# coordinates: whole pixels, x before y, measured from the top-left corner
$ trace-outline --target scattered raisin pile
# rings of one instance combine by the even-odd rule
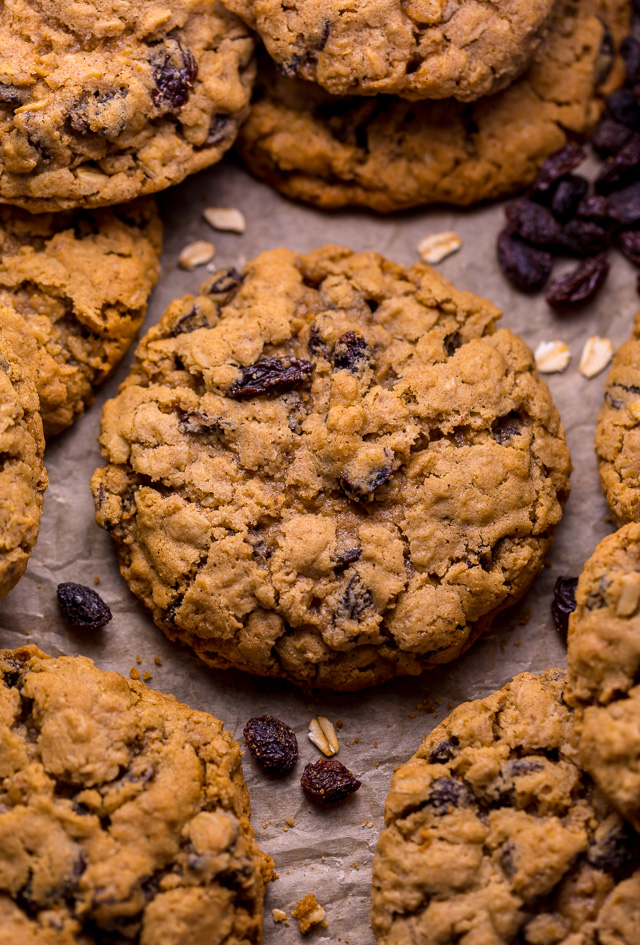
[[[593,149],[604,162],[593,182],[574,172],[586,157],[584,148],[571,143],[547,158],[527,195],[512,201],[506,207],[507,224],[498,237],[497,251],[500,267],[511,283],[523,292],[534,293],[546,288],[546,300],[552,307],[561,308],[578,305],[592,298],[605,282],[610,268],[609,251],[615,248],[640,269],[640,42],[629,36],[622,45],[628,80],[627,86],[612,93],[607,102],[607,115],[597,129],[591,142]],[[554,256],[570,256],[581,260],[574,269],[550,281]]]

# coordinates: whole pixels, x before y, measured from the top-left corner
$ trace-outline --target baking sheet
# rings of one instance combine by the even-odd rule
[[[270,886],[265,905],[265,944],[300,941],[296,920],[287,927],[274,924],[271,911],[275,906],[289,912],[303,895],[313,891],[327,913],[327,929],[317,928],[306,938],[315,945],[339,942],[373,945],[369,921],[370,868],[393,768],[407,760],[427,733],[458,703],[489,694],[520,671],[566,665],[565,651],[549,618],[553,586],[558,575],[576,575],[599,540],[612,529],[600,488],[592,444],[606,373],[587,381],[577,372],[582,344],[592,333],[610,337],[617,346],[629,336],[638,302],[635,270],[616,253],[606,288],[589,307],[573,315],[556,316],[541,297],[528,298],[512,290],[500,274],[495,259],[495,237],[503,222],[501,204],[467,212],[443,210],[416,212],[382,218],[361,212],[328,214],[292,204],[248,176],[232,158],[163,195],[161,202],[165,227],[163,278],[151,301],[145,327],[154,323],[171,299],[194,290],[209,275],[204,268],[189,273],[177,268],[176,255],[191,239],[210,239],[217,247],[216,266],[236,265],[264,250],[283,245],[304,253],[329,241],[361,250],[373,249],[407,266],[417,258],[416,244],[428,233],[456,230],[463,239],[463,249],[437,267],[458,286],[489,297],[506,312],[502,324],[521,334],[533,348],[540,340],[564,339],[574,355],[566,373],[547,377],[563,419],[574,464],[572,493],[547,566],[521,606],[501,617],[494,631],[449,667],[355,694],[323,694],[312,697],[286,684],[237,673],[210,670],[186,648],[166,640],[120,577],[110,536],[95,525],[89,477],[101,461],[97,444],[101,407],[127,373],[132,353],[76,426],[48,444],[45,458],[50,478],[39,541],[22,582],[0,603],[0,646],[34,642],[50,654],[85,654],[103,668],[128,675],[132,666],[153,674],[149,684],[219,717],[242,744],[242,728],[249,717],[269,713],[286,720],[297,732],[301,756],[294,773],[283,780],[270,781],[245,753],[244,770],[251,794],[254,824],[260,845],[274,857],[278,879]],[[342,722],[339,757],[362,781],[362,789],[345,804],[327,812],[311,808],[298,785],[303,765],[322,756],[307,738],[308,722],[317,713]],[[91,635],[67,629],[58,613],[55,588],[61,580],[92,584],[95,576],[115,618],[105,629]],[[245,235],[214,233],[200,215],[207,206],[239,207],[248,219]]]

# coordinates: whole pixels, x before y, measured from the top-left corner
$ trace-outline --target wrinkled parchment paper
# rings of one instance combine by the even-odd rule
[[[38,543],[22,581],[0,604],[0,646],[34,642],[51,655],[85,654],[103,668],[128,675],[132,666],[153,674],[149,684],[219,717],[243,745],[242,729],[249,717],[269,713],[284,719],[297,731],[301,755],[295,772],[283,780],[268,780],[246,752],[243,760],[258,841],[274,858],[279,878],[270,885],[265,905],[265,944],[300,942],[297,922],[274,925],[271,909],[290,911],[303,895],[312,891],[327,911],[327,929],[317,927],[306,939],[315,945],[340,942],[373,945],[369,921],[370,870],[393,768],[411,757],[421,740],[454,706],[502,687],[516,672],[565,665],[565,650],[549,618],[553,586],[558,575],[577,575],[598,541],[612,529],[601,493],[592,442],[606,374],[587,381],[577,371],[583,343],[593,333],[612,338],[616,347],[628,337],[638,303],[635,270],[617,254],[605,289],[587,309],[573,315],[556,316],[540,296],[529,298],[513,291],[499,273],[495,259],[495,237],[502,224],[502,204],[467,212],[423,211],[382,218],[364,213],[325,214],[286,201],[229,160],[163,195],[161,203],[165,225],[164,275],[151,301],[145,327],[154,323],[171,299],[192,291],[210,274],[203,268],[189,273],[177,268],[176,256],[192,239],[210,239],[217,247],[216,267],[240,263],[261,251],[284,245],[303,253],[331,241],[359,250],[373,249],[404,265],[417,259],[417,244],[426,234],[455,229],[464,247],[437,267],[458,287],[489,297],[504,310],[503,324],[521,334],[530,346],[558,338],[568,342],[573,358],[566,373],[547,377],[563,419],[574,464],[571,496],[547,566],[521,605],[503,615],[493,632],[477,643],[463,658],[443,669],[351,695],[326,693],[311,697],[289,685],[236,673],[210,670],[186,648],[166,640],[120,577],[111,540],[95,523],[88,478],[101,461],[97,441],[102,405],[126,375],[132,353],[76,426],[47,445],[46,460],[50,481]],[[312,808],[298,785],[303,765],[322,756],[307,738],[308,722],[317,713],[341,721],[339,758],[362,780],[361,790],[343,805],[327,812]],[[113,611],[114,619],[102,632],[81,634],[68,629],[59,616],[55,593],[58,582],[73,581],[93,585],[95,575],[100,578],[99,590]],[[245,235],[214,233],[201,217],[202,209],[213,206],[239,207],[247,217]]]

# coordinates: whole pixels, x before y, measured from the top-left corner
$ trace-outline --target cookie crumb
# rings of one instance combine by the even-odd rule
[[[210,226],[216,230],[232,232],[240,234],[244,233],[246,228],[246,223],[245,218],[241,211],[235,208],[208,208],[203,211],[203,217]]]
[[[131,679],[135,680],[139,680],[140,678],[140,672],[135,665],[130,668],[130,675]]]
[[[100,578],[97,574],[95,577],[94,575],[94,584],[99,585],[100,583]]]
[[[211,242],[203,240],[199,240],[191,243],[184,247],[180,253],[178,259],[178,265],[185,270],[192,270],[209,262],[214,258],[215,252],[215,248]]]
[[[152,679],[152,673],[148,671],[144,671],[142,675],[142,679],[146,682]]]
[[[284,910],[277,908],[272,909],[272,914],[274,923],[286,922],[287,918],[287,914]]]
[[[292,916],[297,919],[301,934],[306,934],[314,925],[322,923],[326,915],[324,908],[318,903],[314,894],[310,892],[300,900],[292,911]]]
[[[158,666],[162,666],[162,660],[160,657],[156,656],[155,658],[154,656],[154,663]]]
[[[607,367],[613,356],[613,345],[610,339],[597,336],[591,336],[586,340],[581,356],[579,366],[580,373],[586,378],[590,379],[594,377]]]
[[[453,231],[446,231],[440,233],[432,234],[426,237],[419,243],[417,248],[422,261],[428,264],[436,264],[442,261],[449,256],[459,251],[462,246],[462,241],[458,234]]]
[[[140,665],[142,661],[142,659],[140,656],[136,656],[136,664]]]

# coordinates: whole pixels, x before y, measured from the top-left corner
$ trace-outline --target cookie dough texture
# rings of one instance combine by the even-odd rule
[[[632,337],[615,353],[607,381],[604,398],[596,432],[595,443],[599,464],[601,483],[607,502],[618,526],[631,522],[640,522],[640,312],[636,316]]]
[[[53,0],[7,0],[3,5],[0,32],[0,200],[35,212],[116,204],[161,190],[216,162],[233,142],[240,122],[245,117],[254,75],[252,60],[253,42],[245,25],[215,0],[175,0],[171,4],[128,0],[88,0],[82,3]]]
[[[189,643],[208,664],[350,691],[452,660],[491,624],[494,614],[521,597],[539,570],[567,497],[570,463],[559,416],[522,340],[495,325],[500,313],[488,301],[457,290],[423,263],[406,270],[373,254],[326,246],[304,257],[284,249],[261,254],[240,274],[231,269],[214,275],[197,296],[175,301],[142,341],[130,376],[103,412],[101,446],[107,464],[91,480],[99,523],[113,535],[124,577],[169,637]]]
[[[576,708],[580,738],[580,760],[610,800],[636,827],[640,830],[640,686],[638,682],[640,671],[640,524],[630,523],[602,541],[586,564],[578,583],[576,595],[577,606],[569,621],[568,651],[569,671],[568,699]]]
[[[26,330],[26,326],[0,295],[0,597],[6,596],[25,571],[31,552],[37,540],[42,513],[44,493],[48,483],[46,472],[43,466],[44,440],[37,391],[28,366],[21,362],[9,340],[8,325]]]
[[[438,0],[426,4],[418,0],[358,0],[348,6],[338,0],[297,0],[283,5],[279,0],[225,0],[225,4],[256,30],[285,75],[314,81],[334,95],[392,93],[411,98],[452,98],[471,100],[501,89],[525,69],[545,33],[555,0],[502,0],[494,5],[472,0]]]
[[[556,6],[549,35],[536,54],[528,71],[505,91],[470,104],[447,101],[410,102],[391,96],[334,98],[308,83],[280,76],[265,61],[256,100],[238,143],[242,158],[251,171],[287,196],[327,208],[358,205],[385,212],[437,202],[466,205],[508,194],[532,181],[545,157],[571,139],[591,133],[603,109],[603,98],[623,79],[623,68],[614,51],[629,29],[629,4],[624,0],[561,0]]]
[[[577,765],[572,715],[563,700],[564,673],[550,669],[540,676],[521,673],[508,686],[484,699],[461,705],[426,738],[415,755],[395,773],[385,808],[385,827],[379,840],[373,866],[372,925],[380,945],[582,945],[636,945],[640,883],[640,838],[612,809],[586,773]]]
[[[256,945],[261,942],[264,886],[271,873],[270,861],[258,850],[249,821],[249,800],[242,774],[240,749],[218,720],[114,673],[103,672],[85,657],[50,658],[31,645],[20,649],[0,651],[0,739],[1,743],[0,872],[0,942],[4,945],[93,945],[121,941],[137,945]]]
[[[32,368],[38,392],[46,437],[66,429],[93,398],[94,390],[118,364],[142,325],[148,297],[160,273],[161,227],[154,201],[148,198],[114,210],[33,215],[11,207],[0,207],[0,293],[7,294],[21,317],[16,325],[4,325],[20,358]]]

